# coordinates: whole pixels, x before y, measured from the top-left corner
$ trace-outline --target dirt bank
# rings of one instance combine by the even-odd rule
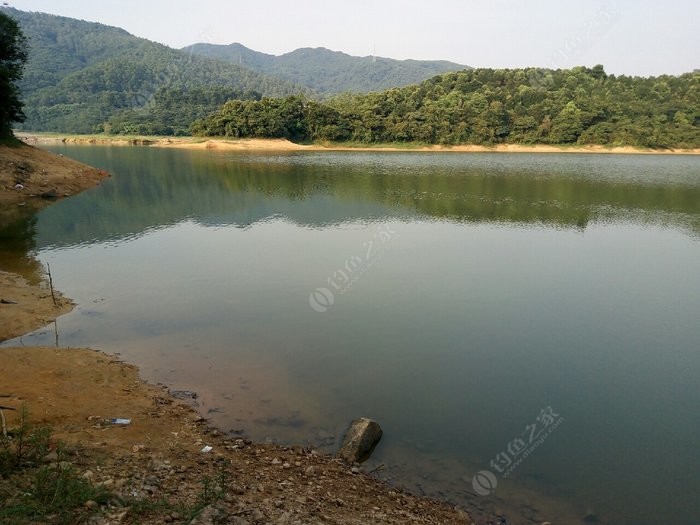
[[[20,133],[18,137],[31,144],[49,144],[62,143],[77,144],[128,145],[146,145],[160,147],[212,150],[237,151],[361,151],[428,152],[459,152],[550,153],[658,154],[700,154],[700,148],[688,149],[651,149],[631,147],[612,147],[596,145],[578,146],[528,145],[502,144],[492,146],[470,145],[457,145],[453,146],[433,145],[423,146],[414,144],[396,145],[375,145],[369,146],[358,144],[331,143],[327,144],[297,144],[284,139],[206,139],[195,137],[132,137],[110,136],[65,136],[46,134]]]
[[[108,176],[106,172],[85,165],[75,161],[25,144],[14,147],[0,145],[0,205],[3,209],[16,205],[23,205],[37,208],[44,206],[57,199],[70,196],[92,187]]]
[[[113,501],[91,509],[101,518],[95,523],[177,523],[189,521],[179,508],[184,503],[196,504],[209,480],[216,480],[218,495],[206,511],[219,516],[205,523],[272,524],[312,523],[337,524],[451,524],[472,523],[467,514],[444,503],[403,493],[330,457],[318,454],[309,449],[252,443],[238,438],[227,438],[209,427],[192,409],[171,397],[164,389],[141,382],[135,368],[98,352],[82,349],[30,348],[0,348],[0,393],[3,405],[18,408],[25,403],[35,424],[52,426],[54,439],[65,441],[71,454],[67,457],[80,476],[104,487],[114,496]],[[131,420],[128,426],[109,425],[111,418],[127,418]],[[17,425],[18,411],[6,411],[9,426]],[[0,496],[12,492],[12,487],[0,481]],[[210,452],[201,452],[205,446],[213,447]]]
[[[22,335],[49,324],[57,317],[69,312],[73,307],[73,303],[55,290],[53,298],[48,285],[43,282],[37,285],[30,284],[23,278],[15,274],[0,271],[0,341],[11,339]]]

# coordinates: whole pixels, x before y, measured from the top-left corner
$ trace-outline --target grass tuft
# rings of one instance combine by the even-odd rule
[[[80,477],[74,467],[67,461],[64,447],[60,443],[56,449],[56,455],[47,463],[51,440],[51,429],[47,427],[35,427],[30,423],[27,408],[23,405],[17,426],[9,430],[7,435],[0,435],[0,479],[7,482],[0,484],[0,524],[27,524],[41,522],[62,525],[84,522],[97,511],[99,505],[107,503],[111,496],[104,488],[94,486],[88,481]],[[98,504],[92,508],[85,506],[90,500]]]

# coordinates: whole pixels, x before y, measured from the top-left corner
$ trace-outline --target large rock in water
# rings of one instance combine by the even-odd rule
[[[342,445],[337,455],[338,457],[351,464],[356,462],[360,463],[368,459],[371,455],[375,447],[382,437],[383,432],[379,424],[372,420],[365,418],[359,418],[352,422],[346,434]]]

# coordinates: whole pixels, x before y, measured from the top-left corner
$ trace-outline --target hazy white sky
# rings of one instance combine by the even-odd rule
[[[301,47],[324,47],[362,56],[373,54],[394,58],[443,59],[477,67],[520,67],[529,66],[562,67],[603,64],[609,73],[642,75],[677,74],[700,68],[700,0],[530,0],[432,0],[359,0],[354,2],[329,0],[247,0],[243,2],[219,0],[6,0],[10,5],[23,10],[47,12],[121,27],[133,34],[178,48],[201,41],[224,44],[239,42],[258,51],[279,54]]]

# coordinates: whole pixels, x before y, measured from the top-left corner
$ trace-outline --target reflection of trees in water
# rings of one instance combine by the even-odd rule
[[[8,210],[0,215],[0,270],[15,273],[21,275],[35,285],[41,280],[43,273],[40,263],[31,255],[35,247],[35,240],[37,217],[35,211],[18,208],[12,212]]]
[[[282,217],[303,226],[320,227],[347,222],[424,218],[463,222],[538,224],[582,230],[593,220],[611,221],[631,220],[680,228],[695,235],[700,232],[700,187],[659,181],[647,183],[619,178],[612,180],[551,172],[514,168],[496,170],[479,166],[415,166],[410,163],[395,166],[390,163],[354,162],[343,164],[308,162],[308,158],[289,155],[276,156],[206,155],[196,152],[178,152],[140,148],[106,151],[97,148],[80,151],[82,159],[117,174],[97,191],[58,203],[41,213],[38,246],[71,244],[86,241],[101,241],[139,235],[146,230],[191,220],[204,224],[228,225],[246,227],[271,217]]]

